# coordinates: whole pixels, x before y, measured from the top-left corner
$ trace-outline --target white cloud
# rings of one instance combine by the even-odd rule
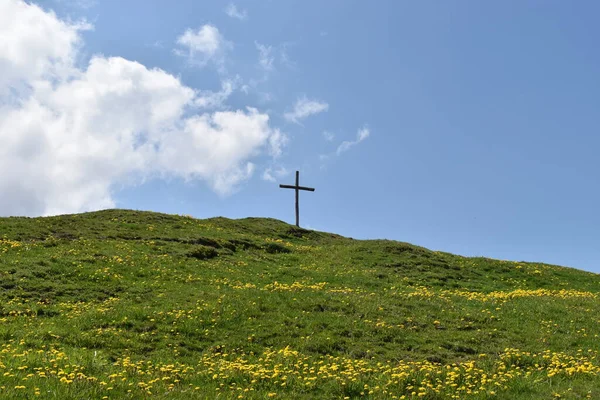
[[[287,144],[289,140],[287,136],[279,130],[275,128],[269,138],[269,153],[273,158],[277,158],[281,156],[282,150]]]
[[[262,179],[267,181],[274,182],[276,181],[275,177],[271,174],[272,170],[271,168],[267,168],[263,173]]]
[[[210,109],[211,108],[217,108],[222,107],[224,103],[234,91],[238,85],[239,81],[239,77],[236,77],[236,79],[226,79],[221,82],[221,90],[217,92],[209,91],[198,91],[198,95],[196,99],[195,98],[195,103],[198,107]]]
[[[220,93],[195,90],[184,85],[174,76],[160,69],[150,69],[141,64],[118,57],[94,56],[84,68],[78,68],[75,63],[81,41],[78,33],[85,25],[68,23],[34,5],[18,0],[0,0],[0,91],[0,172],[0,215],[48,215],[100,209],[114,206],[113,187],[139,182],[148,177],[178,177],[188,180],[201,179],[222,196],[231,193],[255,172],[254,158],[265,153],[280,155],[286,140],[286,136],[269,125],[269,116],[252,108],[199,113],[201,109],[220,106],[233,89],[235,83],[225,81]]]
[[[42,78],[51,79],[67,76],[72,72],[74,49],[80,45],[79,31],[91,28],[89,24],[82,22],[74,24],[69,24],[58,19],[51,13],[47,13],[39,7],[31,6],[21,1],[9,0],[1,0],[0,8],[0,90],[6,90],[9,83],[13,86],[19,86],[19,82]],[[13,18],[18,14],[19,18]]]
[[[364,126],[360,129],[359,130],[357,136],[357,140],[358,142],[362,141],[370,136],[370,130],[365,126]]]
[[[210,62],[214,63],[218,67],[222,69],[224,65],[225,57],[225,53],[232,47],[231,43],[224,39],[218,29],[214,25],[206,24],[196,30],[188,29],[181,35],[177,39],[177,44],[182,48],[174,50],[176,54],[187,57],[190,64],[202,67],[206,66]]]
[[[238,10],[237,6],[233,3],[231,3],[226,7],[225,12],[229,17],[235,18],[240,20],[244,20],[247,19],[247,11],[245,10]]]
[[[334,140],[335,136],[332,132],[327,131],[323,131],[323,136],[326,141],[330,142]]]
[[[356,140],[352,141],[345,141],[341,143],[338,147],[335,154],[339,155],[348,150],[352,147],[356,145],[364,140],[370,136],[370,130],[365,126],[364,126],[358,130]]]
[[[268,46],[255,42],[256,47],[259,52],[259,64],[261,68],[267,72],[271,72],[274,68],[274,62],[275,58],[272,54],[272,50],[273,50],[272,46]]]
[[[278,178],[279,179],[283,178],[289,174],[289,172],[285,167],[281,166],[280,168],[274,169],[271,167],[266,168],[263,173],[262,178],[264,180],[271,182],[276,182]]]
[[[284,113],[284,118],[290,122],[299,123],[300,120],[305,118],[311,115],[320,113],[328,110],[329,106],[328,103],[315,100],[310,100],[304,97],[298,99],[294,106],[293,111]]]

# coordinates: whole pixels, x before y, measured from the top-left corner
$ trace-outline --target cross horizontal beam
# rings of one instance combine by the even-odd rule
[[[315,188],[304,187],[302,186],[288,185],[284,185],[280,184],[279,187],[282,188],[296,189],[301,190],[310,191],[314,192],[315,190]]]

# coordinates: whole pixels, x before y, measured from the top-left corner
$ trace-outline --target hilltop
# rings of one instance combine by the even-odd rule
[[[45,398],[257,398],[505,398],[600,398],[600,364],[597,351],[600,332],[600,275],[546,264],[463,257],[390,240],[356,240],[329,233],[300,229],[277,220],[260,218],[199,220],[190,217],[124,210],[108,210],[90,213],[41,218],[9,217],[0,220],[0,397],[4,399]]]

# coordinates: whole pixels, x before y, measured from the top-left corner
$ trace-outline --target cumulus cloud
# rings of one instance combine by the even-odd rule
[[[196,30],[188,29],[178,37],[176,42],[181,48],[175,49],[175,53],[181,56],[185,56],[192,65],[203,67],[210,63],[214,63],[218,67],[222,69],[224,66],[226,52],[232,47],[231,43],[226,40],[214,25],[206,24]]]
[[[325,140],[329,142],[333,141],[335,137],[334,133],[327,131],[323,131],[323,136]]]
[[[62,78],[72,73],[72,66],[74,62],[75,49],[79,46],[81,41],[79,31],[92,28],[89,24],[82,22],[74,24],[68,24],[56,18],[53,14],[44,12],[40,7],[31,6],[22,1],[8,0],[1,0],[0,5],[0,67],[0,90],[5,92],[9,87],[9,82],[15,87],[19,82],[37,79],[42,77],[47,79]]]
[[[187,180],[202,179],[218,194],[229,195],[256,170],[252,159],[264,153],[279,155],[286,141],[285,135],[270,126],[268,115],[254,109],[206,111],[211,107],[218,107],[231,91],[233,83],[224,83],[220,94],[196,90],[186,86],[176,77],[160,69],[151,69],[139,63],[118,57],[95,56],[82,68],[75,63],[81,43],[79,31],[89,28],[86,24],[65,22],[52,13],[20,0],[1,0],[0,5],[0,88],[0,183],[0,215],[50,215],[114,207],[113,187],[135,183],[149,177],[178,177]]]
[[[335,154],[339,155],[348,150],[352,147],[356,145],[364,140],[370,136],[370,130],[365,126],[361,128],[360,128],[357,133],[356,140],[352,141],[345,141],[341,143],[338,147]]]
[[[239,10],[235,4],[231,3],[226,7],[225,12],[229,17],[241,20],[245,20],[247,17],[247,11],[245,10]]]
[[[311,100],[305,97],[300,97],[296,102],[293,108],[293,110],[284,114],[284,118],[289,121],[296,123],[300,123],[300,120],[304,119],[311,115],[320,113],[328,110],[329,106],[328,103],[316,100]]]

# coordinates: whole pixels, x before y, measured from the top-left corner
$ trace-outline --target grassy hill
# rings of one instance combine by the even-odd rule
[[[157,213],[112,210],[47,218],[0,218],[0,399],[247,398],[338,398],[503,399],[600,398],[600,300],[600,275],[544,264],[461,257],[394,241],[378,240],[361,241],[326,233],[303,230],[273,219],[198,219]]]

